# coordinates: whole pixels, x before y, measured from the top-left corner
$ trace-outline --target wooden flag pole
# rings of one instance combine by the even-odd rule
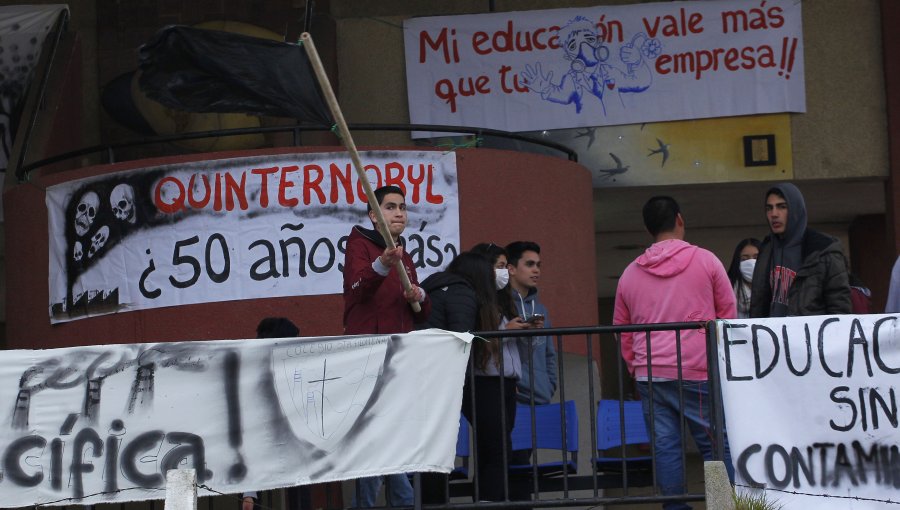
[[[396,246],[388,228],[379,204],[376,198],[362,166],[357,148],[354,143],[334,93],[317,52],[311,36],[308,32],[303,32],[300,37],[301,42],[310,61],[336,125],[341,139],[348,151],[358,176],[367,196],[370,207],[375,212],[377,227],[384,239],[387,247],[392,249]],[[394,264],[404,290],[408,291],[412,286],[401,259]],[[419,303],[414,301],[409,304],[415,312],[422,311]]]

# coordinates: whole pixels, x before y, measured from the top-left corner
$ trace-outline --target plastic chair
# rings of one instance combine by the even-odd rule
[[[466,418],[461,413],[459,421],[459,428],[456,449],[456,456],[460,459],[461,464],[455,467],[448,477],[451,481],[455,480],[468,479],[469,473],[470,443],[470,426]]]
[[[540,450],[558,450],[560,461],[537,463],[537,470],[540,477],[560,476],[566,473],[570,475],[575,473],[577,469],[578,437],[578,419],[574,400],[565,401],[565,427],[562,426],[561,404],[555,403],[535,406],[536,448]],[[529,405],[517,405],[515,422],[512,434],[512,451],[532,449],[531,416]],[[531,464],[509,465],[510,475],[532,475],[534,466]],[[565,430],[565,443],[562,441]],[[564,452],[568,454],[564,458]]]
[[[600,400],[597,410],[597,456],[594,463],[599,475],[609,474],[625,483],[624,474],[628,474],[628,486],[652,484],[652,459],[651,455],[628,456],[625,447],[631,445],[645,444],[649,447],[650,440],[640,401]],[[615,449],[611,456],[604,455],[604,451],[608,451]],[[620,414],[620,403],[624,412],[624,419]]]

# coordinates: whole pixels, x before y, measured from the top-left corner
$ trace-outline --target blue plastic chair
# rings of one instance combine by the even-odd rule
[[[563,427],[561,412],[561,404],[555,403],[535,406],[536,449],[542,450],[558,450],[560,461],[537,463],[538,475],[542,477],[559,476],[565,473],[570,475],[575,473],[577,469],[578,437],[578,419],[574,400],[565,401],[565,426]],[[512,451],[532,449],[531,416],[530,405],[517,405],[516,417],[512,435]],[[509,465],[510,475],[532,475],[534,468],[533,464]],[[566,461],[562,452],[567,452]],[[565,430],[565,443],[563,439],[563,430]]]
[[[450,474],[450,481],[455,480],[468,479],[469,473],[470,443],[470,426],[464,415],[460,414],[458,435],[456,447],[456,456],[461,460],[461,465],[456,466]]]
[[[625,446],[630,445],[645,444],[649,446],[650,440],[640,401],[600,400],[597,410],[597,442],[598,454],[595,460],[595,467],[599,474],[610,473],[620,476],[627,472],[629,476],[629,485],[647,484],[652,483],[652,457],[648,455],[634,456],[626,455]],[[615,449],[613,455],[603,455],[604,451],[608,452]],[[624,418],[620,413],[620,403],[624,412]]]

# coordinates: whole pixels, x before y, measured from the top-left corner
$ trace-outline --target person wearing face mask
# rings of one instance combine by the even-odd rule
[[[489,261],[478,253],[464,252],[452,260],[446,270],[431,275],[421,282],[421,286],[431,298],[432,304],[431,312],[426,321],[416,326],[417,329],[428,328],[437,328],[450,331],[465,332],[484,330],[496,330],[499,324],[499,315],[496,303],[495,275]]]
[[[499,329],[501,322],[501,316],[496,301],[496,275],[489,260],[480,254],[464,251],[450,263],[445,271],[435,273],[424,280],[421,285],[432,299],[432,310],[426,322],[417,326],[417,329],[436,328],[458,332],[487,331]],[[492,410],[485,410],[486,415],[482,419],[482,408],[478,408],[479,421],[490,425],[484,430],[479,429],[479,440],[482,433],[502,445],[502,436],[499,432],[491,434],[498,426],[499,421],[492,418],[497,414],[500,383],[497,377],[476,377],[477,400],[481,401],[483,393],[485,402],[490,398]],[[443,503],[447,502],[446,485],[446,475],[423,472],[423,503]],[[495,344],[475,339],[473,349],[476,353],[476,360],[482,360]],[[464,392],[463,412],[465,413],[471,391],[468,387]],[[485,455],[479,450],[479,468]],[[514,381],[507,389],[514,392]],[[481,479],[486,476],[479,471]],[[486,458],[491,459],[490,451]],[[466,385],[470,384],[468,375]]]
[[[747,238],[740,241],[736,247],[728,271],[729,279],[734,290],[737,302],[737,311],[739,319],[749,318],[752,277],[759,251],[760,241],[754,238]]]
[[[467,374],[463,396],[462,412],[476,430],[479,490],[480,500],[501,501],[506,497],[503,491],[503,477],[506,470],[503,461],[503,448],[511,448],[511,433],[515,417],[516,383],[521,372],[521,366],[515,341],[476,339],[473,344],[474,362],[474,378]],[[489,250],[480,252],[476,250],[462,253],[449,264],[446,270],[429,276],[420,284],[432,300],[432,310],[426,322],[418,325],[417,329],[434,328],[462,332],[515,328],[522,321],[512,324],[497,303],[497,290],[506,286],[508,275],[505,269],[505,254],[496,254]],[[428,503],[443,503],[447,502],[446,485],[447,475],[423,473],[423,502]],[[511,480],[509,496],[511,500],[524,498],[528,492],[522,493]],[[503,270],[495,270],[492,266],[500,256],[504,265]],[[504,431],[500,414],[506,410]],[[471,384],[474,379],[474,400]]]
[[[520,501],[529,499],[530,491],[526,479],[508,479],[508,493],[504,493],[504,480],[512,454],[511,432],[515,424],[517,385],[523,371],[517,340],[512,338],[476,340],[473,344],[472,377],[467,373],[463,396],[463,413],[475,430],[479,499],[486,501]],[[497,313],[499,323],[496,329],[507,330],[527,329],[531,327],[518,313],[513,303],[508,286],[510,278],[507,266],[507,255],[505,249],[493,243],[482,243],[472,247],[471,252],[479,254],[488,259],[493,267]],[[504,449],[508,460],[504,464]]]
[[[513,301],[509,286],[510,280],[510,273],[508,267],[508,256],[504,247],[491,243],[481,243],[474,246],[470,251],[480,254],[490,260],[494,269],[498,303],[503,319],[504,329],[529,329],[534,325],[527,322],[519,313]]]

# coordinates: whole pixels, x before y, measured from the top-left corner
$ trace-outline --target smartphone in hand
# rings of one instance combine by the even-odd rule
[[[536,322],[544,320],[544,316],[541,314],[534,314],[524,322],[527,322],[525,323],[533,324]]]

